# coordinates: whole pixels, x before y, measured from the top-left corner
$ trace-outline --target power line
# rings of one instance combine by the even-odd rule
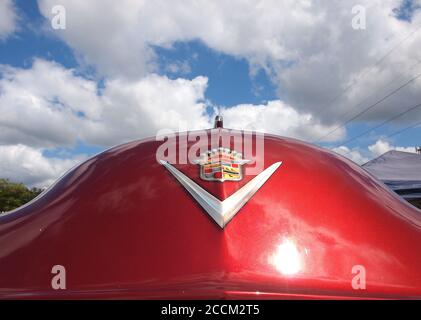
[[[416,123],[403,129],[391,134],[386,136],[385,139],[398,135],[404,132],[419,126],[421,125],[421,121],[420,121]]]
[[[398,48],[406,41],[412,37],[414,35],[421,29],[421,25],[417,28],[407,36],[400,41],[387,52],[369,68],[367,69],[353,81],[353,83],[348,86],[344,89],[329,102],[328,102],[327,106],[329,106],[345,93],[347,92],[358,83],[359,80],[363,78],[369,73],[376,67],[382,63],[388,57]],[[341,127],[337,127],[339,128],[336,128],[331,132],[319,138],[312,142],[312,143],[316,143],[323,139]],[[350,112],[348,112],[342,115],[342,116],[346,115]]]
[[[387,139],[400,134],[404,132],[419,126],[421,126],[421,121],[418,122],[410,126],[404,128],[400,130],[390,134],[384,137],[383,138],[383,139]],[[346,156],[353,152],[355,150],[350,150],[346,153],[341,155]]]
[[[366,108],[354,116],[350,118],[327,133],[317,140],[312,142],[312,143],[316,143],[325,138],[339,129],[342,128],[352,121],[356,119],[367,112],[386,100],[398,92],[402,89],[418,79],[421,75],[421,73],[418,73],[417,75],[406,82],[402,85],[395,89],[391,92],[373,104],[370,105]]]
[[[362,105],[372,97],[376,95],[379,91],[381,91],[396,82],[402,79],[406,74],[406,72],[405,72],[400,75],[401,76],[395,77],[390,81],[376,90],[377,92],[370,94],[356,105],[353,107],[356,108]],[[407,71],[413,70],[421,64],[421,60],[418,60],[417,58],[417,62],[409,67],[408,69],[407,67]],[[352,110],[349,110],[342,116],[346,116],[351,113]]]
[[[419,27],[409,34],[408,36],[404,38],[394,46],[384,55],[378,60],[369,68],[367,69],[360,75],[357,78],[353,80],[352,84],[349,85],[345,88],[328,103],[328,107],[329,106],[334,102],[341,96],[348,91],[357,84],[359,80],[363,78],[369,73],[374,70],[374,68],[381,64],[388,57],[398,48],[406,41],[409,39],[421,29],[421,25]]]
[[[421,107],[421,103],[407,109],[404,111],[392,117],[373,127],[365,131],[358,135],[351,138],[346,141],[335,146],[335,147],[344,146],[352,142],[369,133],[387,124],[388,123],[401,117],[408,113]]]

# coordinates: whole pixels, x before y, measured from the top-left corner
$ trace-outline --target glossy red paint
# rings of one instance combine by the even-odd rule
[[[173,177],[155,158],[156,149],[162,142],[151,139],[132,142],[114,148],[92,158],[70,171],[40,198],[30,204],[0,218],[0,298],[234,298],[421,298],[421,212],[403,201],[357,165],[336,154],[296,140],[265,135],[264,168],[282,160],[282,165],[238,213],[224,229],[220,228]],[[254,177],[247,176],[242,182],[209,182],[200,180],[198,166],[192,164],[176,166],[199,184],[222,200]],[[53,265],[62,265],[66,267],[67,289],[62,291],[51,289],[51,270]],[[366,268],[366,290],[353,290],[351,283],[353,278],[352,267],[360,264]]]

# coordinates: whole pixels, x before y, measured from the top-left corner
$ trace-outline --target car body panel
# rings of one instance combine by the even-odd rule
[[[192,298],[292,298],[421,298],[421,212],[405,202],[356,164],[332,152],[292,139],[265,135],[264,168],[282,160],[282,165],[224,228],[220,228],[170,173],[156,160],[156,150],[163,142],[148,139],[131,142],[108,150],[86,161],[69,172],[40,197],[28,205],[0,217],[0,298],[68,299],[101,298],[177,299]],[[222,183],[201,180],[198,164],[174,165],[199,185],[222,200],[243,186],[255,176],[246,176],[240,182],[230,181]],[[53,265],[63,265],[66,269],[66,290],[54,290],[51,285]],[[362,266],[366,272],[366,289],[354,289],[355,266]]]

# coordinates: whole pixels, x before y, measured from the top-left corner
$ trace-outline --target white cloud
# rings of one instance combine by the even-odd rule
[[[199,40],[214,50],[249,60],[252,72],[262,67],[268,72],[279,89],[279,93],[292,108],[304,113],[309,113],[329,124],[346,119],[345,112],[357,113],[356,105],[364,100],[360,108],[369,105],[410,78],[419,68],[413,67],[419,59],[417,54],[421,49],[421,37],[417,34],[403,43],[381,64],[372,69],[376,61],[421,24],[421,11],[415,11],[411,22],[397,20],[392,11],[401,4],[401,0],[305,1],[284,0],[250,1],[235,0],[231,1],[129,1],[94,0],[87,2],[56,0],[39,0],[39,5],[44,16],[51,19],[51,7],[57,4],[63,4],[67,10],[68,29],[57,31],[57,35],[69,44],[88,63],[96,66],[101,74],[123,77],[137,78],[155,69],[156,62],[153,46],[170,47],[177,42]],[[380,107],[364,115],[363,120],[374,120],[385,119],[418,101],[421,97],[421,80],[404,90],[404,94],[388,100]],[[351,28],[352,7],[357,4],[367,7],[367,29],[358,31]],[[358,80],[358,85],[354,86],[333,103],[328,104],[335,96]],[[410,114],[411,120],[421,114]],[[107,35],[105,40],[97,35]],[[396,119],[405,122],[408,118]],[[395,80],[389,87],[385,85]]]
[[[84,159],[83,156],[67,159],[51,158],[44,157],[41,150],[22,145],[15,145],[11,146],[0,146],[0,170],[2,178],[8,178],[15,182],[21,182],[29,186],[46,187],[53,183],[57,178],[63,174],[69,169]]]
[[[0,40],[4,39],[6,38],[16,30],[17,26],[17,17],[13,3],[11,0],[1,0],[0,3]]]
[[[96,96],[96,85],[92,82],[79,77],[75,77],[72,70],[67,70],[56,64],[36,59],[31,69],[21,69],[2,66],[0,70],[0,112],[2,116],[0,120],[0,144],[23,143],[27,145],[48,147],[60,145],[68,145],[74,143],[77,136],[77,131],[85,131],[94,125],[78,116],[78,112],[82,112],[91,117],[98,116],[99,108]]]
[[[391,145],[389,142],[381,139],[374,144],[369,146],[368,148],[374,157],[377,157],[391,150],[395,150],[399,151],[415,153],[417,148],[413,147],[400,147]]]
[[[359,147],[351,149],[345,146],[342,146],[334,148],[332,150],[350,159],[359,164],[363,164],[367,162],[371,159],[375,158],[391,150],[395,150],[399,151],[415,153],[417,148],[413,147],[406,147],[394,146],[387,141],[380,139],[373,144],[367,147],[367,150],[363,150],[363,149]]]
[[[370,160],[369,159],[369,158],[364,156],[361,151],[357,148],[353,149],[352,150],[345,146],[341,146],[339,147],[334,148],[331,150],[346,157],[360,165],[365,163]]]
[[[264,105],[257,105],[245,104],[239,105],[223,110],[222,113],[225,119],[225,124],[227,128],[256,130],[262,132],[271,133],[300,139],[310,141],[331,131],[335,127],[325,126],[321,125],[310,113],[299,113],[290,106],[279,100],[273,100]],[[339,129],[329,139],[336,140],[344,136],[344,129]]]
[[[85,79],[75,74],[73,70],[68,70],[57,64],[41,60],[35,60],[31,69],[23,69],[7,67],[1,68],[0,91],[0,144],[15,144],[19,143],[31,146],[46,147],[73,145],[78,139],[90,144],[106,146],[145,136],[154,136],[160,128],[176,129],[183,127],[194,129],[210,127],[210,119],[205,113],[204,93],[207,85],[207,77],[197,77],[191,80],[179,79],[173,80],[155,75],[149,75],[139,80],[110,79],[106,81],[103,88],[99,89],[95,81]]]
[[[66,8],[67,18],[67,29],[56,33],[92,63],[96,64],[104,72],[132,75],[140,74],[149,68],[148,64],[154,56],[151,46],[169,47],[177,41],[201,40],[209,47],[232,55],[245,57],[261,65],[268,60],[294,58],[296,48],[290,45],[303,40],[296,38],[296,34],[317,26],[319,22],[324,22],[322,12],[309,1],[298,1],[289,0],[281,2],[273,0],[258,3],[251,1],[181,1],[130,1],[94,0],[86,3],[62,0],[38,0],[41,13],[48,19],[52,17],[51,8],[59,3]],[[107,41],[100,40],[97,34],[107,34]],[[292,34],[290,29],[292,25],[298,30]]]
[[[3,77],[0,82],[0,144],[20,144],[48,148],[74,145],[78,139],[88,144],[107,146],[146,136],[153,136],[161,129],[202,129],[212,127],[213,115],[206,112],[205,93],[207,85],[207,78],[199,76],[191,80],[181,79],[172,80],[165,77],[152,74],[137,80],[113,78],[106,81],[100,90],[95,81],[85,79],[55,63],[39,60],[35,60],[31,69],[4,67],[0,70]],[[309,114],[301,114],[277,99],[264,105],[240,105],[222,109],[226,117],[226,126],[234,128],[255,129],[267,132],[305,139],[310,139],[331,130],[331,127],[321,125]],[[339,129],[337,135],[344,134]]]
[[[177,73],[184,74],[188,74],[191,72],[191,68],[188,62],[189,61],[175,61],[177,62],[167,63],[165,66],[165,71],[171,74],[175,74]]]

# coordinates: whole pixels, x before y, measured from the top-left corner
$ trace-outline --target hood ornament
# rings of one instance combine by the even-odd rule
[[[223,117],[221,115],[217,115],[215,118],[214,125],[215,130],[217,128],[223,128]]]

